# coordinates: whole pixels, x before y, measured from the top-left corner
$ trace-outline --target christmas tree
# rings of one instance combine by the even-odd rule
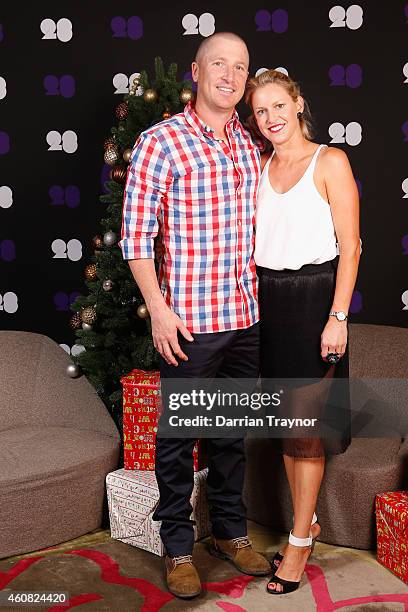
[[[157,354],[152,343],[150,320],[143,298],[134,280],[127,262],[123,260],[119,245],[122,215],[122,205],[128,164],[133,146],[142,131],[180,111],[192,97],[191,82],[177,82],[177,65],[171,64],[166,73],[161,58],[155,58],[155,79],[150,81],[146,71],[134,79],[129,92],[115,110],[119,125],[111,128],[111,135],[104,143],[104,161],[112,166],[111,179],[105,186],[108,193],[101,196],[100,200],[107,205],[106,215],[101,221],[101,235],[93,237],[94,255],[85,269],[85,280],[90,294],[78,297],[71,307],[75,313],[69,322],[76,335],[76,344],[82,345],[86,349],[73,358],[74,363],[68,366],[68,375],[75,376],[83,371],[105,404],[122,432],[122,393],[120,378],[135,368],[149,370],[157,368]]]

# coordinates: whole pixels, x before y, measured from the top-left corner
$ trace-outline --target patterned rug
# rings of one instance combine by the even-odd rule
[[[107,531],[79,539],[81,546],[74,542],[35,553],[0,561],[0,592],[34,591],[68,592],[68,603],[34,607],[38,611],[45,610],[55,612],[75,608],[89,612],[186,612],[191,610],[227,612],[264,612],[271,610],[290,612],[331,612],[337,610],[376,612],[408,611],[408,586],[376,562],[372,553],[330,546],[318,543],[298,591],[290,595],[275,597],[265,592],[266,579],[242,575],[229,563],[210,556],[205,543],[196,544],[194,556],[203,584],[203,593],[196,599],[189,601],[178,600],[166,591],[162,558],[111,539]],[[33,609],[33,607],[7,606],[2,602],[0,612]],[[276,545],[263,547],[264,553],[271,554]],[[255,547],[262,550],[255,538]]]

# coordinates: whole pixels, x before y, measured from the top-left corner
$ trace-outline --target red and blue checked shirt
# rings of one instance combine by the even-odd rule
[[[236,113],[226,124],[227,143],[215,139],[212,129],[201,121],[190,102],[182,112],[150,128],[141,134],[133,149],[129,165],[123,203],[122,235],[119,243],[125,260],[155,257],[153,241],[160,229],[164,252],[159,268],[159,284],[167,304],[177,314],[192,333],[208,333],[247,328],[258,321],[257,282],[254,254],[255,205],[260,174],[259,151],[241,124]]]

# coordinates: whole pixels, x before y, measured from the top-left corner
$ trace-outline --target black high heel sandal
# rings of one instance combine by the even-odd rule
[[[274,555],[270,561],[272,570],[272,575],[274,575],[282,561],[284,557],[285,556],[278,551],[274,554]],[[312,526],[318,522],[318,518],[316,514],[314,512],[312,519],[311,526]],[[313,552],[316,541],[319,536],[316,536],[313,540],[312,544],[311,553]]]
[[[282,595],[290,593],[296,591],[299,587],[301,581],[290,581],[277,576],[274,573],[271,579],[268,581],[266,589],[269,594],[278,595]],[[289,537],[289,543],[294,546],[299,547],[310,547],[310,552],[308,558],[309,559],[314,547],[314,540],[311,535],[307,538],[299,538],[293,535],[291,530]],[[282,587],[282,590],[276,590],[276,587],[272,589],[268,587],[273,584],[278,585],[279,583]]]

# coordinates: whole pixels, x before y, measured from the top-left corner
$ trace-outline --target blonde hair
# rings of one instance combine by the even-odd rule
[[[257,89],[268,84],[276,84],[282,86],[295,103],[301,94],[300,85],[283,72],[275,70],[268,70],[255,77],[250,78],[247,82],[245,96],[246,103],[252,108],[252,96]],[[308,140],[312,140],[313,136],[313,123],[308,103],[304,99],[304,108],[299,117],[300,128],[304,137]],[[248,126],[258,140],[261,139],[265,149],[271,148],[271,144],[259,131],[253,112],[247,120]]]

